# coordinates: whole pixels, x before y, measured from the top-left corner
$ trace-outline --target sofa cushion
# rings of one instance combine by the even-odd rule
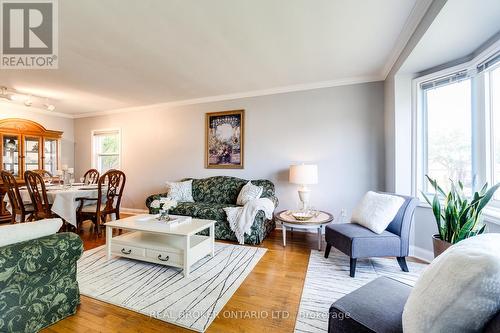
[[[383,231],[381,234],[377,234],[366,228],[357,224],[351,223],[346,223],[338,224],[332,223],[326,226],[325,232],[325,236],[327,243],[332,245],[347,255],[353,258],[359,258],[375,256],[399,256],[400,250],[400,237],[387,231]]]
[[[263,191],[263,187],[259,186],[253,185],[251,181],[248,181],[242,188],[239,193],[238,195],[236,204],[241,206],[245,205],[249,201],[257,199],[261,196]]]
[[[0,247],[46,236],[54,234],[58,232],[62,225],[62,220],[58,217],[53,219],[46,219],[37,221],[0,226]]]
[[[217,176],[201,179],[193,179],[193,198],[195,202],[215,203],[226,204],[236,204],[238,195],[243,186],[249,181],[247,180],[234,177],[222,176]],[[263,192],[261,197],[274,198],[275,192],[274,185],[271,181],[265,180],[252,180],[252,184],[263,187]],[[183,180],[189,180],[189,178]]]
[[[174,182],[167,181],[166,184],[168,196],[172,199],[178,202],[193,202],[194,200],[192,194],[192,180],[186,180],[188,181]]]
[[[194,218],[209,219],[220,221],[226,221],[227,218],[224,209],[226,207],[236,207],[236,205],[226,204],[213,203],[193,202],[183,202],[178,204],[175,208],[170,211],[171,214],[177,215],[190,216]]]
[[[415,285],[405,306],[403,317],[404,332],[480,332],[500,309],[500,234],[490,233],[472,237],[459,242],[448,249],[431,263],[422,274]]]
[[[385,277],[380,277],[375,280],[365,285],[334,302],[330,308],[329,329],[329,333],[338,332],[402,332],[402,317],[403,309],[411,290],[411,287],[398,281]]]

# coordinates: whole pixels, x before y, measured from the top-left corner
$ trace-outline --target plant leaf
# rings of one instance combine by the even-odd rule
[[[492,198],[497,189],[500,187],[500,183],[498,183],[492,187],[485,193],[483,198],[481,198],[479,204],[477,208],[477,213],[475,214],[479,214],[483,208],[487,205]]]

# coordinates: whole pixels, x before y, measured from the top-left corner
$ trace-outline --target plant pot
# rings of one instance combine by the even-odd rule
[[[434,253],[434,257],[436,257],[438,256],[451,246],[452,244],[446,241],[444,241],[440,238],[439,234],[436,234],[432,236],[433,246]]]

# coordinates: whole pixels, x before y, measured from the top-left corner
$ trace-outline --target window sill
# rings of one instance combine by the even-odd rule
[[[492,207],[488,207],[483,210],[484,221],[492,224],[500,225],[500,208]],[[418,207],[422,208],[431,209],[431,207],[428,203],[424,201],[420,201]]]

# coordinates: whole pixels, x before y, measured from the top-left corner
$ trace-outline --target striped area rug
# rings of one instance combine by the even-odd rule
[[[316,250],[311,250],[308,268],[295,328],[295,332],[305,333],[328,332],[328,312],[332,303],[343,296],[373,280],[380,276],[387,276],[410,285],[414,284],[426,265],[412,262],[407,262],[410,272],[406,273],[401,270],[396,259],[382,258],[358,259],[355,279],[349,276],[349,258],[338,250],[332,248],[328,259],[324,259],[324,253]]]
[[[77,277],[81,294],[93,298],[125,308],[180,326],[199,332],[204,332],[258,262],[265,253],[267,249],[227,244],[216,243],[214,258],[206,257],[191,267],[190,277],[184,280],[181,269],[123,258],[114,258],[107,262],[104,246],[85,252],[79,261]]]

